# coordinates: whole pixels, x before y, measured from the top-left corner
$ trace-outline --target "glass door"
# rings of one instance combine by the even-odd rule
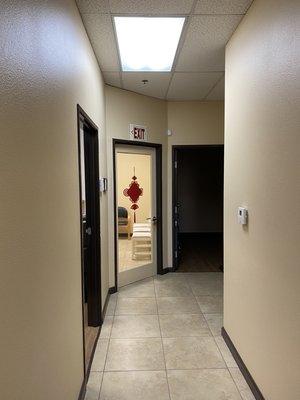
[[[117,225],[116,229],[117,235],[117,243],[118,283],[119,287],[155,275],[157,270],[156,231],[156,192],[155,149],[145,147],[130,145],[131,146],[119,145],[115,149],[116,171],[116,203]]]

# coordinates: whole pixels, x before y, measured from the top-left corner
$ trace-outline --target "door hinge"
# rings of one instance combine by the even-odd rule
[[[176,228],[178,225],[178,221],[176,220],[174,222]]]
[[[176,161],[175,160],[174,165],[174,166],[176,170],[178,166],[178,162]]]
[[[178,212],[178,208],[179,207],[175,206],[175,211],[176,215]]]
[[[178,252],[179,251],[175,250],[175,258],[178,258]]]

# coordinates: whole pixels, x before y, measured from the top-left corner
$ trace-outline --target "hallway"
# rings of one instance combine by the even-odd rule
[[[210,273],[171,273],[144,280],[121,288],[119,292],[111,296],[92,365],[85,400],[199,400],[250,400],[254,398],[221,336],[223,306],[222,302],[223,284],[223,274],[216,272]]]
[[[0,0],[0,88],[1,102],[0,165],[1,199],[0,266],[1,272],[0,311],[1,323],[0,400],[254,400],[300,400],[300,289],[299,247],[300,241],[300,0],[12,0]]]

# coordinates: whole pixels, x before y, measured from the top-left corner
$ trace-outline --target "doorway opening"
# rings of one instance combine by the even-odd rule
[[[218,272],[223,271],[223,183],[224,161],[224,145],[204,145],[202,146],[173,146],[173,268],[179,272]]]
[[[115,281],[116,288],[153,276],[162,271],[162,239],[161,166],[161,145],[120,140],[114,139],[113,144],[114,172],[114,198],[115,220]]]
[[[93,354],[99,333],[99,328],[102,323],[101,282],[100,226],[99,172],[98,130],[98,128],[78,104],[77,109],[78,135],[79,167],[80,207],[81,249],[82,281],[82,299],[83,321],[84,363],[84,368],[85,378],[88,374]]]

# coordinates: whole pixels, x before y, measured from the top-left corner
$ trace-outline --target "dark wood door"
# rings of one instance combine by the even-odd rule
[[[99,283],[101,279],[100,272],[100,215],[99,192],[98,140],[97,136],[93,132],[90,126],[85,123],[83,127],[84,135],[84,155],[85,177],[85,214],[83,217],[83,231],[84,253],[84,266],[85,296],[87,302],[88,314],[88,324],[91,326],[99,326],[101,323],[101,303]]]
[[[178,153],[177,149],[173,149],[173,198],[172,205],[173,211],[172,209],[173,239],[173,265],[174,269],[177,269],[179,265],[180,252],[179,231],[179,225],[180,205],[178,201]]]
[[[82,289],[84,348],[84,356],[85,374],[89,370],[91,359],[99,332],[99,328],[102,323],[101,282],[100,225],[100,207],[99,186],[98,129],[78,105],[78,133],[79,155],[80,188],[81,236],[82,268]]]

